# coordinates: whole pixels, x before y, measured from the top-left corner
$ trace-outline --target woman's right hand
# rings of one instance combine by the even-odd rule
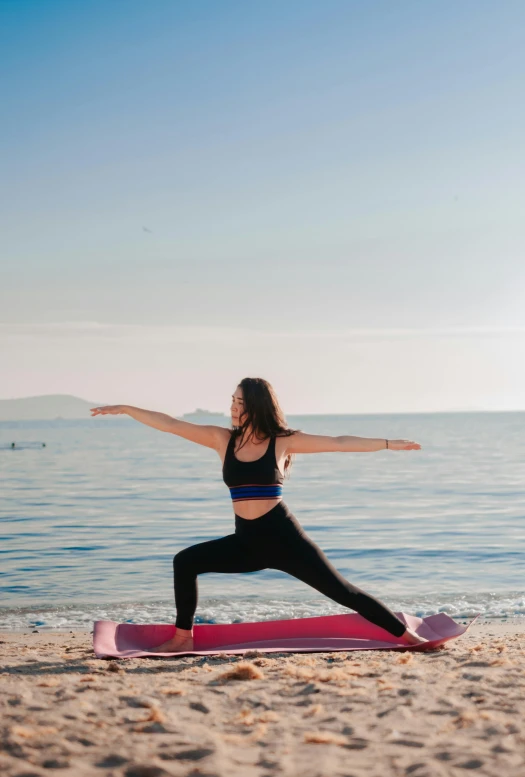
[[[110,414],[114,415],[119,414],[125,414],[127,411],[125,405],[110,405],[93,408],[91,408],[92,417],[101,414]]]

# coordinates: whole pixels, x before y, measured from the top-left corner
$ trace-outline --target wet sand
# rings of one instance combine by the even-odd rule
[[[52,774],[110,777],[255,777],[401,777],[432,777],[480,775],[495,777],[525,777],[525,619],[476,623],[463,636],[432,652],[386,651],[263,654],[252,651],[240,656],[178,656],[170,658],[95,659],[90,632],[0,632],[0,774],[4,777],[33,777]]]

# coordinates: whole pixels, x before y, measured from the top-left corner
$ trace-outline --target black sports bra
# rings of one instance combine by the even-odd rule
[[[232,501],[261,500],[271,499],[282,496],[282,484],[284,479],[278,467],[275,454],[275,448],[276,436],[271,437],[267,450],[262,457],[253,461],[241,461],[234,456],[234,435],[232,434],[228,443],[223,466],[223,480],[230,490]]]

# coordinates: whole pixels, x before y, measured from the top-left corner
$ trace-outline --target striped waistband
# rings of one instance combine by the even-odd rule
[[[258,500],[262,500],[282,497],[283,490],[283,486],[279,484],[273,485],[248,485],[230,488],[230,492],[232,501]]]

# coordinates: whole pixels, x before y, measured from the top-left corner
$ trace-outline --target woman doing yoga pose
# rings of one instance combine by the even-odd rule
[[[347,581],[335,568],[319,547],[310,539],[282,500],[282,484],[293,454],[341,451],[365,452],[387,448],[398,451],[420,449],[420,445],[412,441],[308,434],[288,428],[274,391],[268,382],[259,378],[244,378],[232,396],[231,413],[232,429],[211,425],[199,425],[180,420],[165,414],[125,405],[108,406],[91,409],[92,414],[126,414],[145,424],[216,450],[222,461],[224,482],[229,487],[235,514],[235,533],[186,548],[174,556],[174,590],[177,613],[175,637],[154,648],[151,652],[187,652],[193,650],[193,621],[198,599],[197,575],[209,572],[235,573],[250,572],[271,568],[283,571],[301,580],[340,604],[356,611],[366,619],[410,645],[427,642],[408,627],[384,604]]]

